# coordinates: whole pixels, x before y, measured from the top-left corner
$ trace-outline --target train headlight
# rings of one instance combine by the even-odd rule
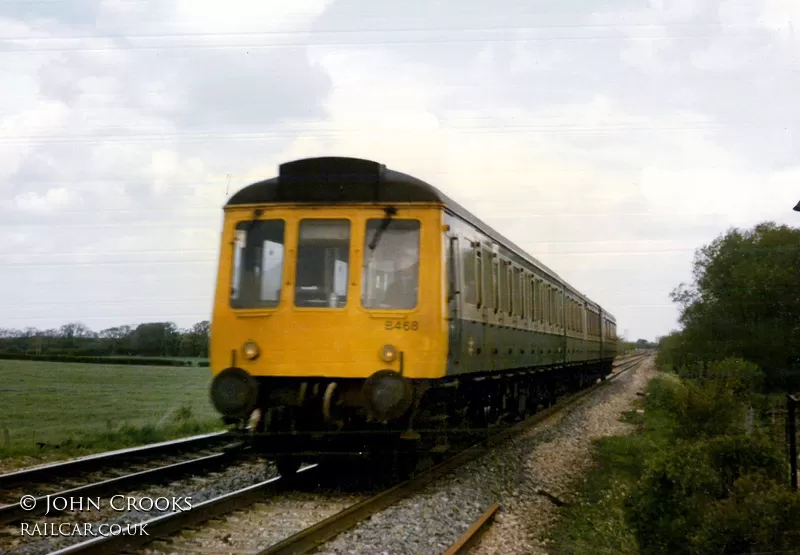
[[[236,417],[245,417],[251,414],[256,405],[258,397],[258,383],[252,376],[242,369],[232,367],[222,371],[213,380],[211,386],[211,400],[216,409],[225,416]]]
[[[390,370],[380,370],[369,377],[362,388],[363,397],[372,416],[381,421],[390,421],[402,417],[409,409],[413,400],[413,391],[410,383],[397,372]]]
[[[259,356],[260,352],[258,345],[252,341],[247,341],[243,346],[243,353],[245,357],[250,360],[254,360]]]
[[[382,347],[380,353],[380,357],[383,362],[390,363],[396,360],[398,355],[398,351],[393,345],[387,344]]]

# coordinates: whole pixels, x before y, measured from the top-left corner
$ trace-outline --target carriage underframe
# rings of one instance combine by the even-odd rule
[[[488,430],[520,421],[553,404],[563,395],[578,391],[606,377],[611,371],[611,359],[451,377],[439,380],[404,380],[409,397],[402,414],[393,414],[389,411],[376,411],[374,403],[366,399],[372,391],[365,387],[367,379],[257,378],[259,392],[257,406],[248,419],[237,419],[233,431],[267,459],[276,461],[283,472],[295,471],[301,462],[316,462],[335,458],[405,452],[444,452],[453,438],[484,433]]]

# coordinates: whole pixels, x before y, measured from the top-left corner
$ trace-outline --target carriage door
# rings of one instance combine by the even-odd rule
[[[450,364],[456,364],[460,361],[461,349],[461,334],[462,326],[460,310],[460,284],[459,244],[458,235],[447,235],[446,261],[447,275],[447,298],[449,329],[449,348],[448,355]]]

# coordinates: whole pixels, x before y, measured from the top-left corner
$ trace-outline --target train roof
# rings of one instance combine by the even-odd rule
[[[593,302],[561,278],[556,272],[528,254],[522,249],[431,184],[404,173],[389,169],[385,165],[365,159],[342,157],[318,157],[292,161],[279,165],[279,176],[244,186],[227,201],[226,206],[272,203],[319,203],[422,202],[441,203],[450,212],[473,225],[495,241],[522,257],[565,285],[572,293],[587,301]]]

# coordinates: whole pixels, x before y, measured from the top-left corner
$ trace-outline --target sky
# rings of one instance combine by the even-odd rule
[[[373,159],[435,185],[617,316],[618,330],[630,339],[653,339],[677,328],[678,311],[668,293],[690,279],[693,251],[734,227],[746,228],[767,220],[798,226],[800,215],[791,209],[800,199],[800,6],[796,0],[494,1],[242,0],[0,0],[0,327],[45,329],[80,321],[96,331],[118,325],[170,320],[183,327],[211,317],[223,204],[241,186],[276,175],[279,163],[303,157],[341,155]]]

